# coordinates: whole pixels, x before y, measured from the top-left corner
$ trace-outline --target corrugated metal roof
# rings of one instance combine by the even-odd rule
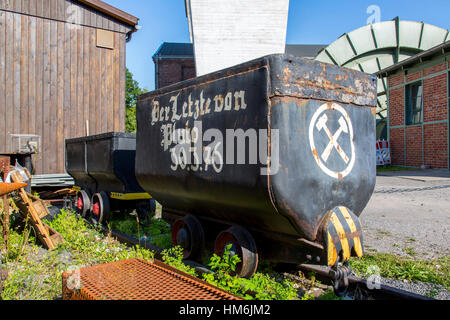
[[[194,58],[193,43],[180,43],[164,42],[159,48],[153,56],[153,58]],[[321,50],[327,46],[325,45],[309,44],[305,45],[301,44],[286,44],[286,53],[301,57],[313,58],[316,57]]]
[[[394,73],[399,69],[405,67],[410,66],[430,57],[448,52],[450,51],[450,40],[444,43],[436,46],[426,51],[420,53],[407,59],[386,68],[376,73],[377,76],[386,76],[390,74]]]
[[[153,58],[160,57],[164,58],[168,58],[172,57],[177,58],[185,57],[189,58],[193,58],[194,56],[192,43],[180,43],[164,42],[153,56]]]
[[[340,37],[326,48],[320,52],[315,59],[319,61],[365,72],[371,74],[379,73],[383,70],[412,57],[444,42],[450,40],[450,34],[449,30],[441,28],[422,22],[402,20],[398,17],[392,20],[369,24],[345,34]],[[378,102],[377,115],[383,118],[387,117],[387,98],[386,94],[387,80],[385,77],[379,77],[378,82]]]

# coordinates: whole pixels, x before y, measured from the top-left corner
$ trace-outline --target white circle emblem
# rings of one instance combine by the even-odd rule
[[[343,107],[336,103],[328,104],[330,103],[324,104],[317,110],[312,118],[309,129],[309,137],[311,150],[318,165],[326,174],[336,179],[341,179],[347,176],[352,170],[354,166],[356,158],[355,153],[354,136],[353,127],[349,116]],[[336,151],[338,154],[340,159],[344,162],[346,166],[344,170],[340,172],[332,171],[327,165],[331,153]],[[320,155],[315,145],[314,135],[316,130],[319,132],[324,131],[329,139],[328,145]],[[331,110],[338,111],[338,118],[339,129],[335,132],[331,132],[328,126],[328,117],[326,111]],[[351,152],[349,156],[339,143],[338,139],[345,136],[350,138]]]

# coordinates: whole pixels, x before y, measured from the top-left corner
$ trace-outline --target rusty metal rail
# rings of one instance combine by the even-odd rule
[[[347,295],[356,300],[436,300],[429,297],[382,284],[380,284],[379,288],[369,289],[367,280],[354,276],[349,276],[348,278],[349,286]],[[304,272],[314,272],[322,280],[326,281],[330,279],[329,271],[329,267],[317,266],[304,264],[300,266],[300,270]]]
[[[70,300],[241,300],[240,298],[156,260],[149,262],[139,259],[131,259],[82,269],[63,274],[63,300]]]

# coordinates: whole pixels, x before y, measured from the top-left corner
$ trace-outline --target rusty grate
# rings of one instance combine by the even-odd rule
[[[131,259],[77,270],[63,274],[63,300],[69,300],[239,300],[240,298],[156,260],[152,263],[139,259]]]

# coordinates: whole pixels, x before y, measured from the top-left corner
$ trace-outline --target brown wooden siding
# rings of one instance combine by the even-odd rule
[[[70,23],[48,18],[65,10],[59,5],[50,10],[42,10],[50,4],[61,4],[60,0],[43,0],[33,1],[23,0],[21,5],[29,5],[29,10],[37,15],[47,15],[47,19],[31,15],[24,15],[0,9],[0,154],[10,153],[10,134],[31,134],[41,136],[41,153],[32,157],[37,174],[65,173],[64,139],[85,136],[87,132],[87,120],[90,134],[125,130],[125,67],[126,33],[114,32],[114,50],[96,47],[96,27],[75,27]],[[89,15],[91,23],[96,19]],[[9,0],[10,4],[20,2]],[[0,1],[2,5],[8,2]]]
[[[75,0],[0,0],[0,10],[3,10],[26,15],[39,17],[64,22],[75,22],[83,26],[93,27],[122,33],[127,33],[132,30],[132,27],[115,19],[93,9]],[[75,11],[72,6],[77,7],[79,11]]]

